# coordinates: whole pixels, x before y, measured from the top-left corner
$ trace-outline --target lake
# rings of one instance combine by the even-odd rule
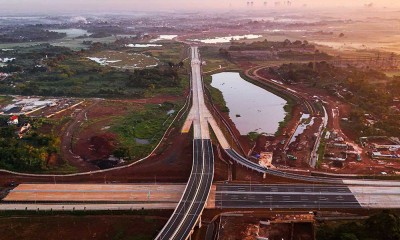
[[[250,132],[273,134],[278,130],[279,122],[283,121],[286,114],[284,107],[286,105],[287,101],[278,96],[243,79],[238,72],[224,72],[212,75],[212,81],[211,86],[218,89],[222,92],[228,108],[230,109],[229,115],[242,135],[246,135]]]

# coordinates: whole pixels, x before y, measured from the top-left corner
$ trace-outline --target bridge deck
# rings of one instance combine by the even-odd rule
[[[175,203],[179,202],[185,186],[181,185],[129,185],[123,184],[119,185],[103,184],[21,184],[14,189],[3,199],[4,201],[21,202],[170,202]]]
[[[201,63],[197,47],[192,47],[192,73],[191,78],[192,84],[192,108],[181,132],[188,132],[192,123],[193,125],[193,162],[191,174],[181,199],[178,204],[173,214],[155,239],[188,239],[202,212],[207,201],[213,180],[214,168],[214,159],[212,146],[208,124],[208,120],[211,116],[204,102],[202,77],[201,74]]]

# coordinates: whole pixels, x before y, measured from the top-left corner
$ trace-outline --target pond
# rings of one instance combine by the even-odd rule
[[[250,132],[256,132],[260,133],[273,134],[278,130],[279,122],[283,121],[286,114],[284,107],[286,105],[287,101],[278,96],[247,81],[242,78],[239,73],[233,72],[225,72],[212,75],[212,81],[211,86],[220,90],[222,93],[227,105],[230,110],[229,116],[235,124],[237,128],[242,135],[246,135]]]

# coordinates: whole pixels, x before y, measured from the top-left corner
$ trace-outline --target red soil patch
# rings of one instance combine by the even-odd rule
[[[93,160],[104,159],[109,157],[115,149],[116,143],[116,136],[111,133],[102,133],[102,134],[91,136],[86,139],[79,139],[73,151],[84,159],[88,161]]]

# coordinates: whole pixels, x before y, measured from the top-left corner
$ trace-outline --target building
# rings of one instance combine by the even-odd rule
[[[11,116],[8,122],[9,125],[18,125],[19,121],[19,120],[18,116],[14,116],[16,115],[12,116]]]

